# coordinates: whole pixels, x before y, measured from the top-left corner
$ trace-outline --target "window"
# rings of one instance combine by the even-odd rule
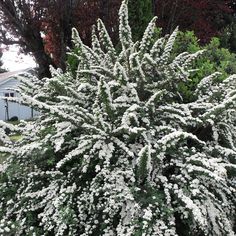
[[[7,94],[6,92],[4,96],[7,97],[15,97],[15,94],[12,92],[7,92]]]

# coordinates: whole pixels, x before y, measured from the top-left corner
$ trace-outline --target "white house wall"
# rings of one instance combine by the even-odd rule
[[[6,108],[6,103],[5,99],[1,98],[1,97],[5,97],[5,93],[12,92],[14,93],[16,97],[20,95],[18,94],[12,90],[10,89],[14,89],[18,87],[19,83],[20,82],[16,79],[12,78],[1,84],[0,83],[0,120],[5,120],[7,119]],[[30,108],[26,106],[11,102],[8,102],[9,119],[15,116],[19,118],[17,119],[28,119],[32,118],[32,113],[31,108]]]

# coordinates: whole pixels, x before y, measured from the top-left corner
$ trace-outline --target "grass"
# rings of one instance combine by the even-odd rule
[[[9,135],[12,142],[16,142],[22,138],[21,134],[17,133],[16,134],[10,135]],[[0,153],[0,165],[3,164],[6,159],[7,159],[8,155],[9,154],[4,153]],[[8,123],[15,125],[19,124],[19,121],[9,121]],[[0,146],[1,146],[3,145],[0,141]]]
[[[11,141],[15,142],[21,139],[22,136],[19,134],[15,134],[10,136]],[[7,159],[8,155],[9,154],[4,153],[0,153],[0,164],[4,164],[2,163]],[[2,145],[0,142],[0,147]]]
[[[10,135],[9,136],[12,142],[16,142],[22,138],[21,134],[17,133]],[[0,164],[4,164],[2,163],[7,159],[8,155],[9,154],[4,153],[0,153]],[[19,124],[19,121],[8,121],[8,123],[15,125]],[[0,146],[3,145],[0,141]]]
[[[5,122],[9,123],[13,125],[16,125],[20,123],[20,121],[16,120],[18,121],[7,121]]]
[[[0,153],[0,164],[4,164],[3,163],[7,158],[8,155],[3,153]]]
[[[11,141],[15,142],[21,139],[23,137],[19,134],[15,134],[10,136]]]

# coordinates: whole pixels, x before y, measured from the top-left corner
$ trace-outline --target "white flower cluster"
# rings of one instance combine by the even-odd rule
[[[93,32],[92,49],[83,44],[76,30],[73,31],[73,39],[78,53],[74,55],[78,60],[78,69],[75,76],[69,71],[65,73],[52,69],[52,78],[39,81],[34,77],[31,82],[25,80],[21,90],[23,102],[33,106],[41,112],[41,117],[16,127],[0,122],[0,138],[4,143],[0,151],[9,153],[7,165],[1,173],[0,186],[0,235],[48,235],[62,236],[66,235],[141,236],[190,236],[201,235],[210,236],[235,235],[234,230],[236,198],[235,182],[236,134],[236,77],[232,76],[221,83],[216,82],[217,73],[202,80],[197,89],[195,101],[186,103],[178,91],[178,84],[187,80],[190,75],[189,65],[201,52],[193,54],[183,53],[173,59],[171,53],[178,30],[176,29],[169,38],[165,37],[153,42],[155,18],[149,25],[141,42],[133,42],[130,28],[128,24],[127,2],[123,1],[120,11],[120,31],[121,51],[116,51],[102,22],[98,21],[98,36]],[[5,131],[7,127],[13,132],[19,129],[22,134],[22,140],[11,144]]]

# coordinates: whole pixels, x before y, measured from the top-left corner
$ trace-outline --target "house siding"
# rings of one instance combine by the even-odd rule
[[[5,95],[5,93],[14,93],[15,98],[16,97],[20,97],[18,96],[20,95],[13,90],[18,88],[19,82],[17,79],[13,78],[9,78],[9,80],[7,80],[1,84],[0,85],[0,120],[6,120],[7,118],[7,111],[6,104],[9,103],[8,104],[8,108],[9,118],[11,118],[15,116],[19,118],[17,119],[28,119],[32,118],[32,109],[29,107],[12,102],[7,101],[9,102],[6,103],[6,100],[4,99]],[[33,113],[36,115],[36,112]]]

